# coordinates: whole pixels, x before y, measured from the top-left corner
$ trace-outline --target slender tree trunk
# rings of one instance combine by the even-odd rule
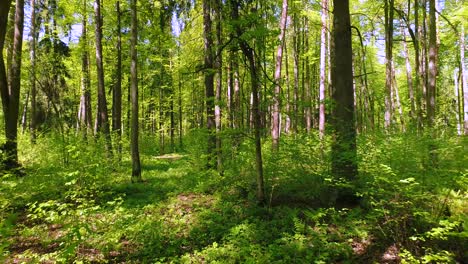
[[[81,89],[80,106],[78,114],[78,128],[83,130],[83,134],[85,137],[88,133],[92,133],[92,120],[91,93],[90,88],[91,84],[89,68],[89,55],[88,51],[87,28],[87,1],[83,0],[82,23],[81,45],[82,53],[82,74]]]
[[[113,98],[112,111],[112,131],[116,134],[117,138],[117,148],[119,159],[121,161],[122,145],[121,139],[122,135],[122,60],[121,37],[121,20],[120,1],[116,1],[117,25],[117,57],[117,61],[115,77],[115,83],[113,89],[113,93],[112,100]]]
[[[303,77],[304,83],[303,88],[305,105],[304,114],[306,132],[310,134],[312,127],[316,122],[312,117],[312,109],[315,109],[315,100],[312,100],[311,93],[311,75],[309,53],[310,46],[309,45],[309,27],[308,18],[304,16],[304,51],[305,57],[303,61],[304,65],[303,70]]]
[[[4,1],[0,6],[0,18],[0,89],[4,116],[6,141],[3,147],[4,155],[3,163],[6,169],[16,169],[19,165],[18,161],[17,142],[17,138],[20,90],[21,84],[21,63],[24,19],[24,0],[16,0],[16,5],[14,29],[13,52],[11,62],[12,64],[10,68],[11,76],[9,87],[7,83],[3,58],[3,49],[7,19],[10,6],[10,1]]]
[[[264,204],[265,202],[264,177],[263,174],[263,162],[261,144],[261,123],[261,118],[259,108],[259,95],[258,91],[259,83],[256,63],[255,62],[254,50],[250,47],[246,41],[241,38],[242,34],[242,30],[238,24],[236,26],[236,32],[239,39],[239,44],[242,51],[247,58],[249,66],[250,75],[251,79],[252,93],[253,97],[252,107],[254,126],[255,153],[256,159],[257,188],[257,199],[260,204]],[[239,9],[239,3],[235,0],[230,0],[232,10],[231,11],[233,20],[237,21],[239,18],[238,7]]]
[[[205,53],[204,58],[205,67],[204,78],[205,87],[206,105],[207,120],[208,138],[208,167],[211,168],[215,167],[214,162],[214,157],[216,145],[216,136],[215,132],[216,124],[215,120],[214,101],[215,97],[214,90],[214,72],[213,51],[212,28],[211,12],[212,8],[209,0],[203,0],[203,24],[204,46]]]
[[[332,64],[332,80],[334,88],[332,97],[334,101],[333,115],[332,119],[334,131],[332,146],[332,173],[338,178],[342,178],[353,181],[357,175],[356,144],[356,132],[354,118],[353,78],[352,67],[352,56],[351,29],[349,9],[349,0],[334,0],[334,24],[333,36],[334,42],[334,54]]]
[[[36,97],[37,93],[36,88],[36,44],[38,33],[37,35],[36,12],[36,4],[35,0],[31,0],[30,4],[31,6],[31,28],[30,35],[31,39],[30,46],[30,53],[31,69],[30,73],[31,97],[30,123],[30,135],[31,143],[35,145],[36,139],[36,111],[37,113],[36,106]]]
[[[430,8],[429,9],[430,24],[429,33],[429,50],[428,81],[426,102],[427,108],[427,124],[429,128],[433,128],[435,120],[436,98],[436,88],[437,66],[437,30],[436,19],[435,0],[430,0],[429,3]]]
[[[409,54],[407,42],[406,44],[406,32],[404,28],[401,28],[401,33],[403,37],[403,54],[405,58],[406,72],[408,89],[408,93],[410,104],[410,117],[412,121],[413,125],[415,123],[416,119],[415,101],[414,94],[413,84],[412,71]]]
[[[462,109],[460,101],[460,92],[459,87],[460,89],[459,81],[462,77],[459,71],[459,69],[455,69],[454,72],[453,76],[454,82],[454,110],[456,118],[457,129],[457,133],[458,135],[462,135],[463,134],[462,130],[462,126],[463,122],[461,115],[462,111],[460,110]],[[463,88],[462,85],[461,88]]]
[[[319,132],[320,138],[323,138],[325,131],[325,102],[326,80],[326,67],[327,49],[327,45],[326,41],[327,37],[328,9],[328,0],[322,0],[322,5],[321,24],[322,22],[321,31],[321,35],[320,58],[320,76],[319,99]]]
[[[461,64],[460,66],[461,82],[463,95],[464,101],[463,99],[464,119],[464,134],[468,136],[468,76],[465,64],[465,33],[463,25],[461,25],[460,40],[460,60]]]
[[[394,0],[385,0],[385,39],[386,77],[386,83],[385,106],[385,129],[389,130],[392,122],[392,118],[393,114],[392,111],[393,107],[392,100],[392,89],[393,73],[392,68],[393,60],[392,56],[393,48],[393,16]]]
[[[222,66],[223,62],[221,45],[222,47],[222,0],[215,0],[215,9],[216,31],[216,47],[217,45],[216,54],[216,58],[215,62],[217,71],[216,74],[216,82],[215,105],[215,114],[216,136],[216,151],[217,165],[217,169],[222,175],[223,171],[222,150],[222,145],[220,133],[221,133],[222,123],[221,101],[222,101],[221,94],[222,96],[222,73],[223,75]]]
[[[280,121],[280,112],[281,102],[280,98],[281,94],[281,85],[282,81],[281,78],[282,58],[283,54],[284,40],[286,28],[286,24],[288,8],[288,0],[282,0],[282,9],[280,23],[279,28],[280,26],[279,43],[277,48],[276,57],[276,61],[274,77],[275,85],[273,100],[272,111],[273,112],[272,119],[272,127],[271,131],[272,139],[272,144],[273,150],[278,150],[279,146],[280,130],[281,132]]]
[[[132,169],[132,176],[131,178],[132,182],[142,182],[141,174],[141,170],[139,150],[138,142],[139,136],[138,111],[139,113],[138,104],[138,93],[137,56],[137,49],[138,35],[137,28],[138,30],[137,9],[137,0],[132,0],[131,3],[131,70],[131,102],[132,106],[131,131],[131,147]]]
[[[296,14],[294,14],[293,23],[294,32],[293,39],[293,60],[294,58],[293,67],[294,80],[293,99],[293,131],[294,133],[298,133],[299,114],[299,46],[297,24],[297,19]]]
[[[414,46],[415,54],[414,62],[415,66],[415,91],[416,97],[415,101],[416,107],[416,125],[419,131],[422,129],[422,121],[423,111],[421,102],[422,92],[422,71],[420,61],[421,63],[420,54],[420,33],[419,26],[420,28],[419,21],[419,0],[414,0],[414,15],[415,19],[414,26],[415,27],[414,34],[415,34],[413,42]]]
[[[97,131],[103,133],[105,137],[107,153],[110,158],[112,155],[112,146],[111,141],[110,128],[108,120],[108,114],[106,96],[105,92],[104,73],[103,63],[102,46],[102,27],[101,4],[101,0],[95,0],[95,21],[96,55],[97,76],[98,82],[98,88],[97,92],[98,100]]]
[[[21,132],[23,135],[27,128],[27,117],[30,94],[30,90],[28,90],[26,94],[26,97],[24,101],[22,114],[21,117],[21,125],[22,129]]]
[[[394,104],[399,114],[401,129],[403,131],[405,131],[405,127],[403,114],[403,110],[401,104],[398,87],[397,82],[395,75],[395,71],[393,63],[392,66],[393,86],[392,84],[393,88],[394,102],[392,102],[393,106]]]

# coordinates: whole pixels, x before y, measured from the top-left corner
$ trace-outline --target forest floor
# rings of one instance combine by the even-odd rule
[[[125,159],[117,165],[103,165],[99,162],[84,165],[78,162],[65,167],[57,163],[44,162],[26,167],[27,176],[19,178],[6,175],[0,182],[1,223],[0,228],[0,261],[6,263],[256,263],[468,263],[468,244],[466,226],[466,196],[461,189],[458,194],[451,191],[430,209],[418,206],[416,199],[429,200],[419,194],[403,199],[404,191],[415,191],[403,186],[400,193],[393,193],[391,200],[370,202],[366,205],[347,208],[328,206],[307,197],[293,185],[282,191],[279,182],[269,185],[269,200],[266,206],[258,206],[252,193],[244,184],[238,184],[213,172],[200,171],[189,154],[174,154],[162,156],[143,154],[142,158],[144,183],[130,183],[130,161]]]

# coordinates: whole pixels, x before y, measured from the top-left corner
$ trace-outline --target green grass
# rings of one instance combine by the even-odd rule
[[[283,139],[281,151],[273,156],[267,143],[264,147],[266,184],[268,199],[267,207],[259,207],[256,203],[252,144],[247,140],[233,152],[228,138],[224,141],[226,158],[224,176],[204,169],[203,144],[192,143],[182,155],[157,157],[156,146],[143,145],[142,158],[144,183],[130,184],[131,165],[128,153],[124,153],[122,162],[106,160],[99,143],[84,144],[80,139],[69,139],[66,144],[52,137],[41,138],[35,147],[20,141],[21,157],[28,176],[18,178],[11,176],[3,177],[0,183],[0,246],[2,263],[55,263],[116,263],[365,263],[381,262],[394,258],[407,263],[462,263],[468,260],[467,194],[468,178],[466,140],[462,138],[419,139],[406,135],[386,137],[359,137],[360,176],[354,190],[362,196],[361,207],[330,206],[330,192],[342,184],[329,175],[327,147],[323,147],[315,137]],[[437,143],[437,166],[429,167],[424,149],[429,141]],[[70,157],[69,162],[63,165],[61,155],[66,152]],[[199,134],[192,142],[200,142]]]

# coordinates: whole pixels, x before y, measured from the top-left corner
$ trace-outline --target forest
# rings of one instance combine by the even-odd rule
[[[467,56],[468,1],[457,0],[93,0],[0,0],[0,211],[0,263],[468,263],[468,89]]]

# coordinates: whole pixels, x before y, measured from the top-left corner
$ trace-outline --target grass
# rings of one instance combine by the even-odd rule
[[[465,141],[449,138],[438,140],[438,167],[428,168],[423,151],[426,142],[409,137],[397,136],[385,139],[360,137],[360,178],[356,191],[363,197],[360,207],[330,206],[328,192],[340,184],[329,176],[326,153],[314,138],[284,139],[280,153],[273,155],[265,144],[265,164],[266,186],[270,201],[266,207],[258,207],[254,198],[253,152],[248,141],[238,147],[234,156],[227,147],[224,152],[226,156],[224,176],[204,169],[204,162],[200,155],[204,145],[190,145],[185,153],[161,156],[156,156],[149,150],[157,148],[145,144],[142,151],[143,183],[130,184],[130,161],[125,153],[121,162],[109,161],[97,150],[102,147],[98,144],[84,144],[78,139],[72,139],[64,145],[51,138],[42,138],[35,147],[20,144],[21,153],[27,174],[26,178],[4,177],[0,183],[0,259],[6,263],[121,263],[400,263],[463,263],[468,261],[467,204],[467,175]],[[65,149],[71,158],[68,164],[61,163],[61,149]]]

